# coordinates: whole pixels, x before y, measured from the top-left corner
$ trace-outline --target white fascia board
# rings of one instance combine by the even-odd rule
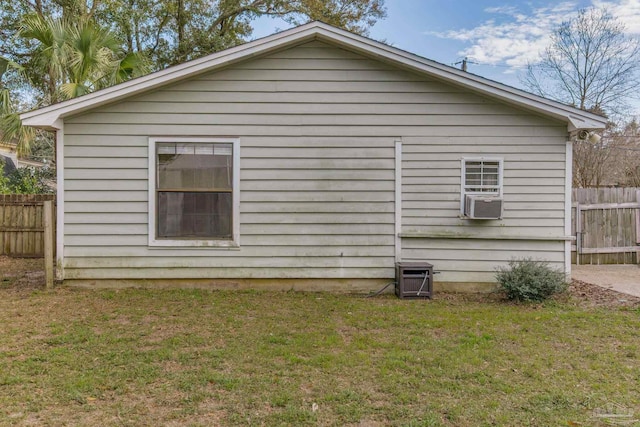
[[[596,122],[592,120],[588,120],[581,117],[577,117],[573,115],[569,115],[568,118],[569,123],[568,128],[569,132],[580,130],[604,129],[608,120],[603,117],[600,117],[600,121]]]
[[[109,103],[183,79],[226,66],[230,64],[292,45],[315,39],[323,40],[340,45],[347,49],[421,73],[425,73],[440,79],[501,100],[568,122],[569,131],[579,129],[603,129],[607,122],[605,118],[564,105],[436,62],[331,26],[320,22],[313,22],[301,26],[175,66],[87,95],[22,114],[21,118],[25,125],[50,129],[58,119]]]
[[[26,126],[31,126],[54,132],[62,128],[60,124],[61,120],[60,115],[55,112],[45,112],[41,115],[33,116],[27,119],[27,114],[38,112],[44,110],[42,109],[38,110],[35,110],[31,112],[21,114],[22,124]],[[54,105],[60,105],[59,103]]]

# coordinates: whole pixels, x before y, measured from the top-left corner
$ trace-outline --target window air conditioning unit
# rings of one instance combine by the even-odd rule
[[[464,212],[466,217],[473,219],[502,219],[503,215],[503,199],[500,197],[492,196],[494,197],[478,195],[467,195],[465,199],[465,207]]]

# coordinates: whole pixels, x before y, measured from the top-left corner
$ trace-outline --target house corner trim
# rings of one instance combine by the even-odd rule
[[[402,213],[402,140],[395,140],[395,198],[394,196],[395,203],[395,234],[394,238],[395,246],[395,262],[401,262],[401,249]]]
[[[565,150],[565,202],[564,225],[564,232],[565,236],[570,236],[572,227],[572,178],[573,156],[573,142],[569,139],[566,144]],[[571,251],[572,241],[568,240],[565,243],[564,254],[565,262],[565,274],[568,280],[570,279],[571,273]]]
[[[62,119],[58,119],[54,124],[56,139],[55,151],[56,167],[56,260],[55,258],[56,265],[55,276],[57,281],[64,281],[64,226],[65,222],[64,215],[65,210],[64,203],[64,123]]]

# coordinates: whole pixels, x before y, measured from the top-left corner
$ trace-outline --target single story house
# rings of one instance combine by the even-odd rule
[[[103,90],[20,115],[25,125],[56,131],[58,161],[57,278],[83,286],[177,286],[368,290],[393,281],[396,261],[425,261],[435,265],[436,289],[473,289],[494,282],[495,268],[515,257],[541,258],[570,273],[572,141],[606,125],[606,119],[424,58],[322,23],[313,22],[114,86]]]

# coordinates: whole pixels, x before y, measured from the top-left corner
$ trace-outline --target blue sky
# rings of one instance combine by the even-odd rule
[[[374,25],[369,34],[372,39],[382,40],[394,46],[450,66],[466,57],[470,59],[468,71],[516,87],[521,87],[519,76],[527,62],[535,63],[538,54],[548,43],[548,37],[553,28],[576,13],[578,9],[588,7],[605,7],[625,24],[629,34],[640,37],[640,0],[579,0],[559,1],[548,0],[386,0],[387,17]],[[281,21],[266,18],[261,20],[255,28],[254,37],[262,37],[289,26]],[[640,102],[635,102],[636,111],[640,113]]]

